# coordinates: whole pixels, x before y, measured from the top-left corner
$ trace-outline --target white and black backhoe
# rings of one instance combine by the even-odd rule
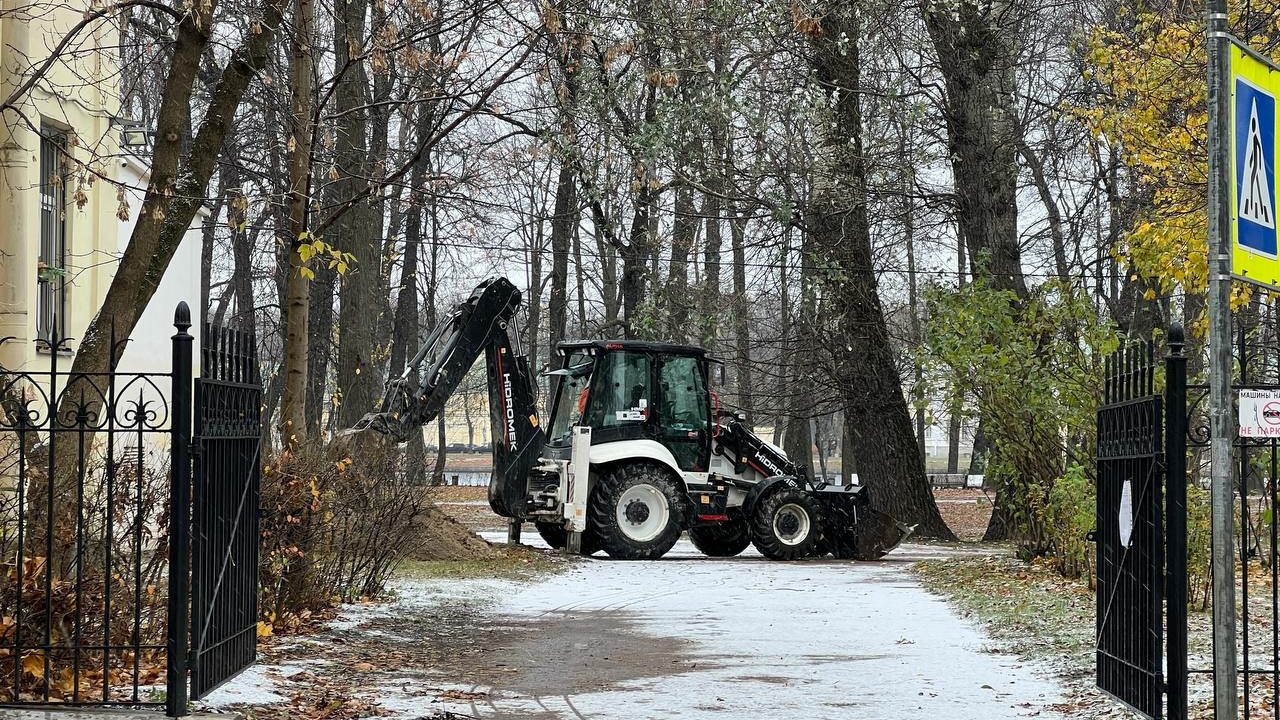
[[[601,550],[619,559],[660,559],[686,530],[697,549],[716,558],[738,555],[751,543],[768,559],[793,560],[830,554],[838,558],[875,559],[895,548],[913,530],[870,508],[863,487],[814,481],[779,449],[751,432],[736,413],[720,408],[717,395],[708,389],[709,369],[715,363],[701,347],[623,340],[568,341],[557,346],[558,368],[551,371],[550,420],[544,427],[535,408],[534,382],[514,324],[521,302],[521,292],[503,277],[482,282],[445,322],[434,330],[400,377],[389,380],[380,411],[366,415],[350,432],[377,431],[401,442],[437,417],[481,353],[486,355],[494,469],[487,493],[493,511],[509,519],[512,539],[517,540],[522,522],[532,522],[549,545],[588,555]]]

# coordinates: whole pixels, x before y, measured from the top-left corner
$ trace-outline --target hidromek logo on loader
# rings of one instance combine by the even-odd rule
[[[762,450],[758,450],[755,454],[754,459],[776,476],[785,474],[783,470],[778,467],[772,460],[764,455]]]
[[[510,373],[503,373],[504,385],[504,393],[506,413],[507,436],[509,441],[511,451],[516,452],[518,448],[514,421],[513,392]]]

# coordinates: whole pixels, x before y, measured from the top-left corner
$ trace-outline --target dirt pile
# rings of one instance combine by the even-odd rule
[[[485,559],[497,557],[501,554],[501,549],[478,536],[469,528],[446,514],[434,505],[430,505],[417,517],[416,522],[423,534],[421,542],[417,542],[413,551],[408,554],[409,559],[424,561],[455,561]]]

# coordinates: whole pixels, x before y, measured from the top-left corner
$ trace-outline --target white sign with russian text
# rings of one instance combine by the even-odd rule
[[[1260,390],[1244,389],[1238,391],[1238,407],[1239,437],[1280,437],[1280,390]]]

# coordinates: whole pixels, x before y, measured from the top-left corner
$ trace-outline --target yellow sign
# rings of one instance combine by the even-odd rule
[[[1269,62],[1241,45],[1232,43],[1230,58],[1231,94],[1231,192],[1229,202],[1232,221],[1232,272],[1238,279],[1280,290],[1280,259],[1277,246],[1276,192],[1277,124],[1276,99],[1280,91],[1280,72]]]

